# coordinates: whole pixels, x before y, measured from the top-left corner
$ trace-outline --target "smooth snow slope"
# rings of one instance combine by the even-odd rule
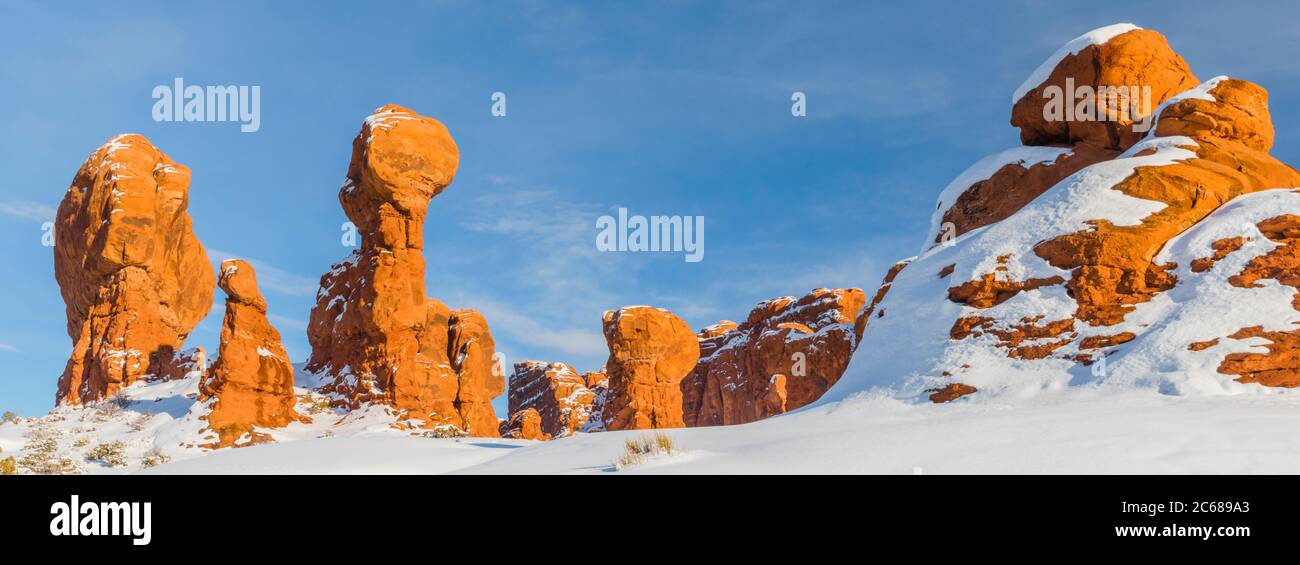
[[[1294,473],[1300,470],[1300,436],[1291,431],[1300,426],[1300,399],[1293,396],[1178,397],[1150,391],[1123,391],[1089,388],[1039,396],[1033,404],[995,402],[936,405],[911,404],[879,394],[858,395],[843,401],[739,426],[666,430],[681,453],[615,472],[613,465],[626,439],[638,437],[642,432],[585,433],[549,442],[391,437],[314,440],[229,450],[152,469],[157,473],[344,473],[348,472],[529,474],[854,473],[908,474],[989,473]]]

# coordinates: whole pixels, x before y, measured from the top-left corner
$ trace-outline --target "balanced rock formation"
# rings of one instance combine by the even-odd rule
[[[819,288],[798,299],[789,296],[760,302],[741,325],[725,320],[698,333],[700,359],[690,376],[682,382],[685,421],[688,426],[708,426],[746,423],[804,406],[820,398],[840,377],[847,366],[857,343],[856,318],[865,305],[865,296],[860,289],[831,289]]]
[[[1265,89],[1242,80],[1220,76],[1201,83],[1158,33],[1122,25],[1098,29],[1073,40],[1045,62],[1013,96],[1012,120],[1025,144],[978,163],[943,191],[920,255],[897,266],[867,311],[890,314],[871,317],[849,370],[824,401],[877,386],[940,402],[1002,394],[1026,395],[1085,382],[1136,384],[1187,394],[1300,384],[1298,299],[1288,289],[1299,280],[1291,244],[1291,218],[1300,215],[1300,172],[1270,156],[1273,132]],[[1089,87],[1067,95],[1066,104],[1104,106],[1111,87],[1150,88],[1151,114],[1134,111],[1119,116],[1082,113],[1063,120],[1049,108],[1052,91],[1069,85]]]
[[[353,144],[352,160],[339,198],[345,212],[361,234],[360,248],[323,276],[307,334],[313,350],[306,369],[326,376],[322,389],[339,405],[355,408],[370,401],[394,406],[406,422],[432,428],[450,426],[474,436],[496,437],[499,424],[489,401],[504,392],[504,372],[494,366],[495,347],[484,318],[472,309],[452,310],[436,299],[426,297],[423,227],[429,202],[450,184],[458,166],[458,149],[442,123],[390,104],[367,118]]]
[[[250,445],[268,440],[269,436],[254,428],[276,428],[304,419],[294,411],[296,400],[293,388],[293,368],[278,332],[267,320],[267,305],[257,285],[255,271],[246,261],[234,259],[222,262],[218,285],[227,294],[218,359],[200,383],[199,401],[215,400],[207,417],[208,427],[219,434],[218,447]]]
[[[90,154],[77,173],[59,207],[55,223],[55,273],[66,307],[68,335],[75,345],[57,387],[57,404],[77,404],[109,397],[125,386],[145,378],[180,378],[195,360],[178,355],[187,336],[212,308],[215,278],[203,247],[195,235],[187,210],[190,173],[140,135],[119,135]]]
[[[645,306],[634,306],[606,312],[603,318],[603,330],[610,352],[606,365],[609,387],[603,412],[604,426],[609,430],[668,428],[685,427],[681,383],[692,371],[700,355],[699,345],[695,335],[684,321],[667,310]]]
[[[586,429],[589,423],[598,423],[600,414],[595,414],[596,420],[592,420],[594,410],[599,408],[606,390],[607,382],[600,373],[589,373],[585,376],[580,375],[570,366],[564,363],[526,360],[515,364],[513,373],[509,381],[508,404],[511,421],[507,427],[514,427],[513,421],[516,415],[523,411],[532,411],[537,413],[541,433],[550,438],[561,438]]]

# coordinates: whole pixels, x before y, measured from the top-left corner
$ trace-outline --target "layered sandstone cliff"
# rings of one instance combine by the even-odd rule
[[[178,354],[187,336],[210,310],[214,292],[214,274],[187,212],[190,169],[174,162],[141,135],[119,135],[90,154],[77,173],[58,209],[55,224],[55,273],[66,307],[68,336],[73,340],[73,351],[58,384],[57,404],[77,404],[109,397],[125,386],[148,377],[180,378],[198,361]]]
[[[690,376],[682,382],[685,420],[688,426],[730,425],[749,422],[802,407],[816,400],[837,381],[847,366],[857,341],[855,326],[857,316],[865,305],[865,296],[860,289],[829,289],[821,288],[800,298],[782,297],[758,303],[743,324],[725,321],[705,329],[698,334],[701,356]]]
[[[504,390],[504,373],[493,366],[494,343],[483,317],[471,309],[454,310],[426,295],[423,226],[429,202],[452,182],[460,158],[452,137],[440,122],[390,104],[367,118],[353,144],[352,160],[339,198],[345,212],[361,234],[360,249],[323,276],[308,330],[312,353],[306,369],[326,376],[325,390],[337,404],[354,408],[369,402],[391,405],[409,422],[432,428],[449,426],[476,436],[498,436],[498,422],[489,401]]]
[[[514,435],[535,436],[545,435],[547,439],[566,437],[576,432],[599,427],[607,381],[602,373],[590,372],[580,376],[571,366],[564,363],[552,363],[530,360],[515,364],[514,371],[509,380],[508,411],[512,420],[504,424],[506,429],[515,429],[514,416],[525,411],[536,412],[539,433],[533,434],[525,430]],[[524,439],[544,439],[540,437],[524,437]],[[519,424],[526,425],[526,419]]]
[[[580,374],[567,364],[527,361],[516,364],[509,386],[509,419],[501,426],[503,436],[527,439],[557,439],[582,431],[727,425],[745,423],[793,410],[816,401],[844,373],[870,311],[861,289],[821,289],[799,298],[783,297],[760,302],[741,325],[725,320],[691,335],[684,321],[666,310],[642,306],[607,312],[603,326],[611,354],[604,371]]]

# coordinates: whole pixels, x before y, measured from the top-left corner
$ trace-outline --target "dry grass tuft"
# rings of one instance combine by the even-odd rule
[[[621,470],[627,467],[641,464],[653,457],[659,455],[673,455],[676,451],[674,441],[667,433],[657,432],[652,436],[642,436],[638,438],[631,438],[624,441],[624,453],[613,463],[614,470]]]

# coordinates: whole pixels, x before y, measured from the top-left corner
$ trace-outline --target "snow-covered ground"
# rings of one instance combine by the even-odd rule
[[[29,418],[20,423],[0,425],[0,459],[20,452],[31,440],[23,436],[35,428],[58,429],[56,456],[71,460],[74,472],[194,474],[229,473],[292,474],[386,473],[399,474],[480,473],[484,474],[793,473],[882,473],[886,474],[1015,473],[1300,473],[1300,393],[1171,396],[1152,389],[1102,383],[1040,394],[1029,400],[1006,397],[973,397],[942,405],[902,400],[883,391],[868,392],[743,426],[659,430],[673,439],[676,454],[653,456],[645,463],[614,470],[626,440],[649,436],[649,432],[584,433],[549,442],[498,439],[421,437],[390,426],[392,420],[380,409],[344,417],[332,412],[317,414],[314,422],[276,431],[277,443],[214,452],[166,444],[175,436],[167,431],[186,428],[188,411],[174,395],[159,397],[157,413],[139,412],[131,404],[104,417],[98,407],[56,409],[51,423]],[[119,468],[85,458],[87,450],[109,441],[124,441],[127,466]],[[141,457],[161,445],[171,461],[148,469],[140,465]],[[161,388],[180,389],[175,382],[130,387],[132,397],[155,396]]]
[[[861,396],[742,426],[666,430],[678,452],[615,472],[613,462],[622,454],[624,441],[646,435],[643,431],[582,434],[549,442],[473,439],[429,439],[389,434],[303,441],[230,450],[151,469],[157,473],[482,473],[486,474],[785,473],[874,473],[891,474],[1010,473],[1300,473],[1300,436],[1291,431],[1300,426],[1300,395],[1244,395],[1212,398],[1163,395],[1157,392],[1092,388],[1039,396],[1033,403],[991,402],[959,402],[943,405],[911,404],[879,394]]]
[[[1300,392],[1271,390],[1270,394],[1169,395],[1157,388],[1107,383],[1085,384],[1030,397],[975,395],[946,405],[901,399],[886,390],[865,392],[747,425],[658,431],[671,437],[676,454],[652,456],[642,464],[614,470],[628,440],[650,435],[641,431],[581,434],[549,442],[472,438],[430,438],[393,426],[394,418],[378,407],[348,414],[326,410],[312,414],[313,421],[270,431],[278,442],[216,451],[181,444],[182,434],[202,435],[189,417],[202,406],[189,398],[194,382],[141,383],[125,390],[125,401],[80,408],[58,408],[48,416],[0,425],[0,457],[23,457],[35,438],[51,438],[55,447],[47,457],[65,461],[71,473],[258,474],[432,474],[451,473],[518,474],[759,473],[1298,473],[1300,460]],[[96,446],[122,441],[122,467],[87,456]],[[306,400],[299,406],[303,413],[313,413]],[[151,454],[156,466],[143,466]]]

